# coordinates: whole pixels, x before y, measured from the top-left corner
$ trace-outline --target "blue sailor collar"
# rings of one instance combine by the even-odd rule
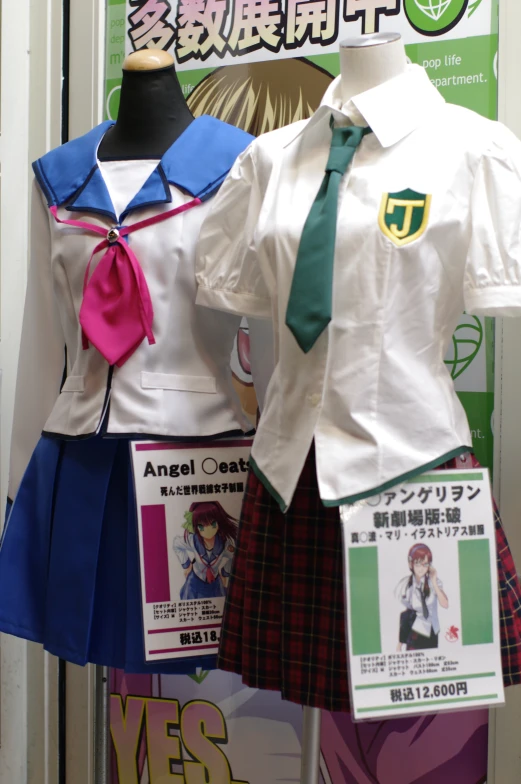
[[[208,115],[203,115],[192,122],[164,154],[156,168],[119,218],[123,219],[131,210],[157,204],[171,202],[169,183],[203,201],[213,195],[219,188],[238,155],[249,145],[253,138],[250,134]],[[84,135],[49,152],[32,164],[35,176],[50,206],[64,206],[71,211],[92,212],[107,215],[117,221],[112,201],[97,162],[97,150],[106,131],[113,125],[114,121],[105,121]]]

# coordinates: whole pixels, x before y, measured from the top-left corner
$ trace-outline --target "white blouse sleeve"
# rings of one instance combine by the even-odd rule
[[[497,122],[494,140],[489,149],[481,158],[474,181],[471,208],[471,234],[464,281],[465,310],[472,315],[521,316],[521,142],[504,126]]]
[[[196,276],[198,284],[197,304],[243,316],[262,318],[271,318],[271,304],[267,288],[258,262],[254,234],[262,204],[263,196],[254,161],[255,141],[237,160],[213,202],[212,208],[201,229],[197,251]]]
[[[65,342],[58,314],[58,307],[54,296],[51,271],[51,248],[49,211],[46,207],[39,187],[33,182],[31,208],[31,225],[30,258],[16,386],[14,415],[10,459],[9,487],[8,492],[9,498],[14,499],[24,472],[60,391],[65,362]]]
[[[179,535],[174,537],[173,546],[174,551],[183,569],[185,569],[189,567],[193,553],[193,541],[185,540],[184,535]]]

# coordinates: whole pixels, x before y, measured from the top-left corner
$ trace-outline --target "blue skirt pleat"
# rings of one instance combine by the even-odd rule
[[[44,635],[46,593],[53,508],[53,495],[54,482],[61,456],[60,443],[41,438],[33,454],[4,528],[0,552],[0,630],[34,641],[41,641]]]
[[[134,673],[194,673],[196,668],[213,669],[216,662],[216,656],[190,657],[180,660],[146,663],[144,652],[136,512],[128,441],[124,439],[104,439],[98,436],[80,441],[63,441],[42,437],[33,454],[10,513],[0,549],[0,630],[42,643],[47,650],[65,660],[82,665],[88,662],[119,668]]]
[[[122,612],[127,613],[127,599],[129,524],[129,513],[127,473],[124,454],[119,454],[114,464],[105,512],[105,516],[114,522],[104,527],[100,547],[98,566],[98,573],[95,589],[90,644],[91,661],[103,665],[103,659],[109,651],[112,661],[118,663],[118,667],[123,668],[126,661],[126,638],[128,634],[121,635],[122,618],[118,616]],[[128,451],[128,444],[124,442],[114,442],[115,447],[122,452]],[[128,556],[123,563],[117,556],[121,547]],[[109,607],[106,601],[107,595],[113,597]],[[120,560],[119,570],[114,569],[114,564]]]
[[[81,664],[88,661],[91,625],[93,617],[93,602],[97,579],[100,543],[103,525],[109,505],[108,491],[113,472],[117,442],[107,442],[101,450],[95,440],[88,439],[84,441],[71,441],[65,445],[65,454],[55,483],[55,501],[48,573],[45,622],[45,636],[48,651]],[[120,521],[116,518],[111,525],[120,526]]]

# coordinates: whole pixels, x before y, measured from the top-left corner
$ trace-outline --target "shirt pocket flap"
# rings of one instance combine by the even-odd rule
[[[61,392],[78,392],[82,393],[85,389],[84,376],[68,376],[65,381],[62,387]]]
[[[204,393],[216,393],[216,378],[208,376],[197,376],[170,374],[153,373],[143,371],[141,374],[141,387],[147,389],[158,389],[193,392]]]

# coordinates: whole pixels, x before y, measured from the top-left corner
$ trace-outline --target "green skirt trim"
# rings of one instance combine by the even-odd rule
[[[324,507],[334,507],[346,504],[353,504],[361,500],[368,498],[405,482],[428,471],[433,469],[446,462],[467,452],[472,452],[472,447],[468,446],[461,446],[413,470],[396,477],[377,487],[352,496],[348,496],[337,500],[322,500]],[[288,506],[278,492],[277,492],[251,456],[250,455],[249,461],[253,471],[266,489],[278,504],[282,512],[287,511]]]
[[[276,501],[283,513],[288,509],[288,506],[279,494],[273,487],[267,478],[250,455],[249,462],[253,471],[265,488]]]
[[[333,507],[348,504],[353,504],[359,501],[370,497],[403,483],[432,469],[462,454],[472,451],[472,447],[465,446],[454,449],[438,458],[411,471],[405,473],[373,489],[337,500],[331,500],[323,501],[324,506],[329,507]]]

